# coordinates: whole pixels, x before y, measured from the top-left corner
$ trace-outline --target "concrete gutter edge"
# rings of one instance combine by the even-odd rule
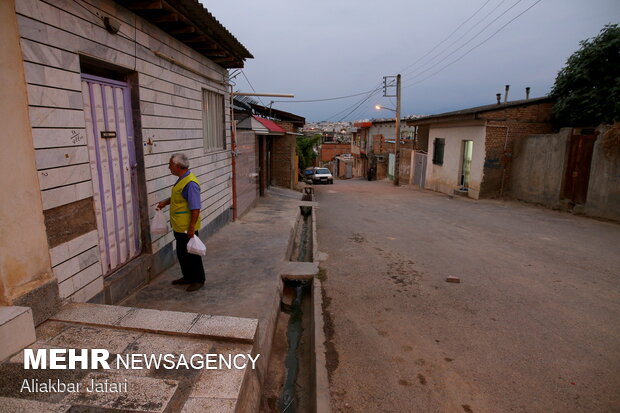
[[[322,309],[322,295],[321,282],[317,277],[313,281],[313,296],[314,312],[313,316],[314,320],[314,335],[315,379],[316,413],[331,413],[329,383],[326,362],[326,358],[324,324]]]
[[[325,338],[322,299],[322,287],[320,279],[315,276],[312,283],[313,311],[313,317],[314,335],[313,340],[314,344],[315,372],[314,376],[315,380],[315,413],[331,413],[330,398],[330,391],[326,360]],[[317,227],[317,219],[316,208],[312,207],[312,232],[313,262],[318,268],[320,255],[318,246]]]

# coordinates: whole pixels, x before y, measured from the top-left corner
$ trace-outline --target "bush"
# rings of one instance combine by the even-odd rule
[[[551,94],[556,100],[553,110],[554,119],[558,126],[597,126],[601,124],[611,124],[620,120],[620,28],[614,24],[605,26],[597,37],[580,42],[581,48],[569,57],[564,68],[557,75]]]

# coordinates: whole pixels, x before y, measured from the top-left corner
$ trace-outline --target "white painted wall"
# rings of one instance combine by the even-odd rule
[[[206,153],[204,149],[202,123],[202,88],[223,93],[226,102],[225,115],[228,148],[230,148],[229,107],[228,91],[225,85],[226,70],[122,7],[112,0],[18,0],[16,7],[28,92],[30,119],[42,203],[45,210],[93,196],[85,129],[81,90],[79,52],[138,73],[143,140],[152,139],[156,145],[145,149],[146,182],[138,183],[147,187],[149,206],[170,196],[170,188],[177,178],[170,174],[167,166],[170,155],[175,152],[185,152],[190,159],[192,170],[201,182],[202,217],[203,227],[232,206],[230,150]],[[54,248],[52,255],[53,270],[58,278],[61,297],[68,300],[86,301],[101,291],[103,280],[101,265],[92,262],[97,245],[96,233],[80,236],[79,249],[74,245],[75,239]],[[108,34],[99,16],[114,16],[122,24],[118,35]],[[174,240],[170,231],[167,235],[153,237],[152,252],[156,252]],[[206,76],[200,76],[156,55],[155,50]],[[71,139],[77,135],[83,139]]]
[[[486,125],[478,126],[431,127],[429,134],[429,148],[425,188],[451,195],[458,187],[462,163],[462,154],[463,140],[473,140],[473,149],[471,169],[471,176],[468,196],[475,199],[479,199],[480,187],[483,176],[483,170],[485,154],[485,147]],[[444,138],[445,142],[443,165],[436,165],[432,163],[434,148],[433,143],[435,138]]]

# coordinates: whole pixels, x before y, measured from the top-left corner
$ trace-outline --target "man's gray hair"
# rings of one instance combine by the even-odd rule
[[[183,153],[176,153],[171,156],[171,158],[172,162],[177,166],[184,169],[188,169],[190,164],[189,165],[189,160],[187,156]]]

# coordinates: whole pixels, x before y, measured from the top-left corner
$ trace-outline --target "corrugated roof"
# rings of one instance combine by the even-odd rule
[[[115,0],[120,4],[205,56],[221,66],[227,68],[239,68],[243,67],[245,59],[253,58],[252,54],[197,0]]]
[[[285,134],[286,132],[283,128],[278,125],[273,121],[257,116],[253,116],[253,117],[269,130],[272,133],[281,134]]]

